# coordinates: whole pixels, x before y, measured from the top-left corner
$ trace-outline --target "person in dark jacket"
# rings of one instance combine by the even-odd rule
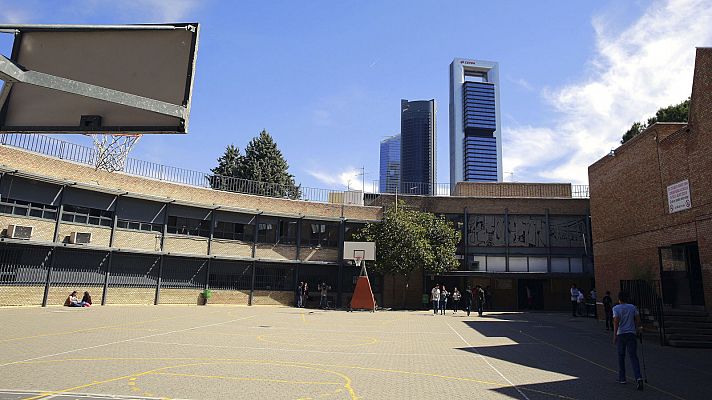
[[[606,293],[602,301],[604,309],[605,318],[606,326],[606,330],[610,330],[613,329],[613,314],[612,307],[613,309],[612,300],[610,296],[610,291],[606,291]]]

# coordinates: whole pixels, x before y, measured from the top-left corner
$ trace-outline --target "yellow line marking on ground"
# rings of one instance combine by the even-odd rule
[[[204,375],[180,373],[156,372],[150,375],[160,375],[173,376],[190,377],[203,378],[220,379],[229,380],[252,381],[271,382],[282,383],[297,384],[320,385],[340,385],[343,383],[337,382],[304,381],[278,379],[258,378],[239,377],[218,375]]]
[[[304,323],[306,324],[307,322],[305,317],[305,313],[303,312],[299,315],[301,315],[301,318],[303,322]]]
[[[283,361],[247,360],[224,358],[203,358],[179,357],[175,358],[161,357],[156,358],[148,357],[124,357],[114,358],[106,357],[104,358],[79,358],[56,360],[44,360],[25,362],[25,364],[48,363],[78,362],[83,361],[145,361],[149,360],[158,361],[178,361],[201,360],[207,361],[204,363],[198,363],[195,365],[204,364],[217,364],[221,361],[240,363],[249,363],[253,362],[264,363],[273,363],[278,365],[313,366],[320,367],[354,369],[375,372],[381,372],[406,375],[421,376],[450,380],[477,383],[486,386],[492,386],[504,388],[512,386],[504,382],[498,382],[486,381],[473,378],[452,376],[412,371],[407,371],[369,367],[348,365],[332,364],[302,363]],[[577,399],[559,394],[524,387],[520,387],[520,390],[541,394],[557,398],[571,400]],[[129,378],[134,375],[123,377],[110,380],[98,382],[95,384],[102,384],[117,380]],[[134,376],[141,376],[153,373],[151,370],[146,372],[137,374]],[[174,368],[179,366],[168,366],[156,370]],[[327,372],[338,374],[334,371],[324,370]],[[353,389],[349,390],[350,395]]]
[[[513,328],[509,328],[512,330],[520,333],[531,338],[556,349],[560,351],[573,356],[587,362],[606,370],[617,374],[619,372],[587,358],[562,348],[558,346],[519,330]],[[679,396],[674,394],[652,385],[646,383],[646,386],[651,388],[662,393],[670,396],[680,400],[686,400]]]

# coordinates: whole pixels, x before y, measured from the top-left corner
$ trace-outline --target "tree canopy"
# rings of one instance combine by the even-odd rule
[[[688,122],[690,98],[678,104],[658,109],[655,116],[649,118],[646,123],[639,122],[635,122],[628,131],[625,132],[620,143],[624,143],[640,133],[655,123],[660,122]]]
[[[298,198],[300,194],[300,187],[295,183],[294,178],[288,171],[288,164],[271,136],[266,130],[262,130],[259,135],[251,140],[246,147],[244,156],[240,154],[239,148],[233,145],[228,145],[225,152],[218,160],[218,165],[210,171],[215,175],[208,177],[212,188],[221,190],[236,191],[278,197]]]
[[[457,268],[459,263],[455,255],[457,246],[461,237],[460,231],[454,228],[452,222],[442,217],[431,213],[408,209],[403,202],[399,202],[398,207],[387,208],[382,221],[368,224],[356,234],[354,240],[361,241],[375,241],[377,250],[376,259],[373,269],[378,272],[405,276],[407,291],[409,275],[421,268],[432,273],[442,273]]]

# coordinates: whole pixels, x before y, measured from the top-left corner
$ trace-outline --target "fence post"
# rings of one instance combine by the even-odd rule
[[[210,274],[211,264],[212,258],[208,258],[206,266],[204,289],[204,290],[208,290],[209,288],[209,284]]]
[[[345,234],[345,219],[342,217],[340,221],[339,235],[338,250],[338,260],[337,289],[336,308],[341,307],[343,287],[343,272],[344,262],[343,262]]]
[[[110,250],[108,256],[107,266],[104,279],[104,283],[102,291],[102,297],[101,304],[102,306],[106,305],[106,299],[108,290],[108,286],[113,256],[113,251]]]
[[[46,307],[47,305],[50,286],[51,278],[52,273],[55,260],[55,252],[57,251],[56,247],[51,247],[49,253],[50,258],[46,276],[45,286],[43,296],[42,303],[42,307]]]
[[[510,250],[509,246],[510,246],[509,223],[509,217],[508,208],[505,208],[504,213],[504,225],[505,247],[505,271],[509,272],[509,254]]]
[[[158,305],[160,301],[160,291],[161,287],[163,270],[164,258],[165,258],[163,254],[160,255],[159,270],[154,300],[154,305]]]
[[[248,301],[248,306],[252,306],[253,304],[254,289],[255,285],[256,267],[256,263],[254,259],[252,262],[251,280],[250,291]]]

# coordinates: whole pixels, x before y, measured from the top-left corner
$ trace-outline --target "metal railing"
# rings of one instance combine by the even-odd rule
[[[636,305],[641,315],[641,319],[644,323],[647,321],[652,323],[658,330],[661,345],[665,346],[665,332],[664,309],[662,297],[661,284],[659,280],[654,280],[650,281],[644,280],[620,280],[620,291],[629,293],[630,297],[630,303]]]
[[[182,168],[137,159],[128,157],[122,171],[127,174],[180,184],[246,194],[328,203],[353,203],[356,196],[350,195],[349,191],[366,191],[366,203],[368,203],[368,197],[380,194],[378,181],[373,181],[371,185],[346,191],[342,190],[286,185],[255,181]],[[57,158],[96,167],[97,149],[40,134],[0,134],[0,145],[5,145]],[[400,182],[398,193],[404,195],[451,196],[451,185],[447,183]],[[560,185],[567,187],[561,195],[553,197],[589,198],[588,185]],[[521,193],[517,196],[513,196],[512,187],[505,185],[492,185],[486,195],[496,197],[522,197]],[[547,197],[545,192],[537,193],[533,191],[529,195],[533,197]],[[474,193],[470,195],[483,195]]]

